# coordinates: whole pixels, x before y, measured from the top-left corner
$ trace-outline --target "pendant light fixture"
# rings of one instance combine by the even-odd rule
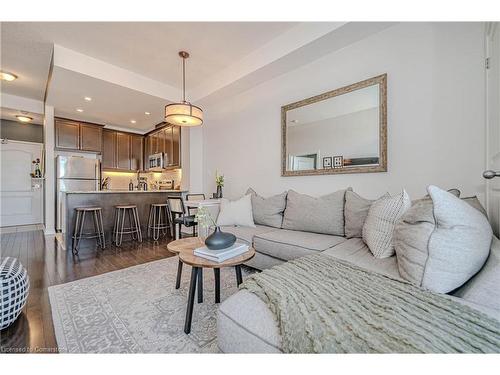
[[[186,101],[185,90],[185,63],[187,58],[189,58],[189,53],[180,50],[179,55],[182,59],[183,83],[183,97],[182,102],[165,105],[165,121],[170,124],[189,127],[202,125],[203,121],[203,113],[202,109]]]

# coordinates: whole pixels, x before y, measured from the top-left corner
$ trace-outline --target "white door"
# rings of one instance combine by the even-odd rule
[[[42,223],[42,194],[43,186],[40,180],[31,178],[30,173],[34,171],[32,161],[42,156],[42,144],[38,143],[11,141],[2,140],[0,147],[0,227],[23,225],[38,224]]]
[[[486,170],[483,175],[487,179],[486,188],[486,200],[488,215],[493,228],[494,233],[498,236],[500,232],[500,130],[500,66],[499,62],[500,54],[500,40],[498,23],[488,23],[486,30],[486,54],[487,58],[486,81],[486,91],[487,103],[486,108],[487,130],[487,141]]]

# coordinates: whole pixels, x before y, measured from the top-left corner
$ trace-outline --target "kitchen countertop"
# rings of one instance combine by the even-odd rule
[[[142,194],[147,193],[186,193],[189,191],[185,190],[177,190],[171,189],[173,190],[146,190],[148,191],[140,190],[135,190],[131,191],[127,190],[111,190],[89,191],[66,191],[63,193],[70,194],[115,194],[117,193],[121,194],[130,193],[134,194],[138,193]]]

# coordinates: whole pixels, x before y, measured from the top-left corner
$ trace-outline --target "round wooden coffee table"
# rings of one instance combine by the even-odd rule
[[[211,268],[214,270],[215,282],[215,302],[220,303],[220,268],[227,267],[235,267],[237,284],[239,286],[242,282],[242,278],[241,265],[255,256],[255,250],[251,247],[243,254],[220,263],[214,262],[194,255],[193,252],[196,248],[204,246],[204,239],[197,237],[191,237],[170,242],[167,246],[168,250],[178,254],[180,267],[178,271],[176,286],[180,283],[180,274],[179,270],[182,271],[182,263],[192,266],[191,276],[184,331],[186,334],[190,334],[194,303],[195,291],[198,283],[198,302],[202,302],[202,272],[203,268]]]

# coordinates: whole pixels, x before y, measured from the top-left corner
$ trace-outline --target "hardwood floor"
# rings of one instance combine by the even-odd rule
[[[61,248],[53,236],[47,237],[40,231],[8,233],[0,235],[0,257],[10,256],[18,258],[26,268],[30,278],[30,291],[27,303],[22,314],[13,325],[0,332],[0,353],[21,353],[25,352],[56,353],[57,349],[48,294],[48,287],[136,265],[169,257],[175,256],[167,250],[166,245],[171,239],[167,237],[156,242],[145,238],[143,243],[125,242],[119,248],[108,243],[105,250],[87,249],[82,249],[77,257]]]

